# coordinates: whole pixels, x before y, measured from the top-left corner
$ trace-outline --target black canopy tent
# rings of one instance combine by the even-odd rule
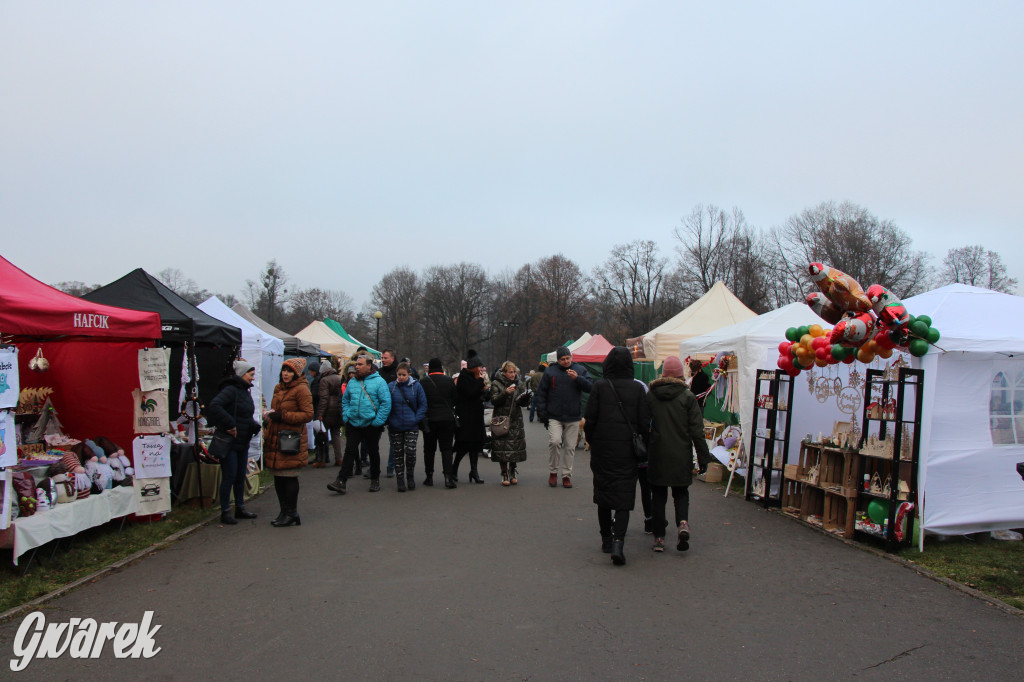
[[[181,369],[186,346],[199,374],[198,396],[200,403],[204,405],[216,395],[219,382],[230,370],[230,364],[237,355],[242,341],[241,331],[207,314],[183,299],[154,277],[140,268],[109,284],[83,296],[85,300],[132,309],[157,312],[161,317],[162,335],[159,345],[171,348],[169,402],[172,420],[178,417],[180,407],[177,403],[181,385]],[[190,383],[186,395],[190,394],[192,387]]]

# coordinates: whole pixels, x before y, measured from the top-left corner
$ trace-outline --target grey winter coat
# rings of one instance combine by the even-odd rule
[[[490,391],[490,399],[493,406],[492,418],[500,416],[511,416],[510,430],[505,437],[492,437],[491,460],[497,462],[524,462],[527,458],[524,422],[522,414],[522,408],[515,403],[523,393],[523,387],[518,383],[516,393],[510,395],[506,392],[508,387],[514,382],[509,381],[503,374],[499,373],[492,383]]]

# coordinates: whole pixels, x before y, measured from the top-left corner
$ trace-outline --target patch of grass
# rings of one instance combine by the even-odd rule
[[[60,546],[52,557],[53,543],[40,547],[27,574],[21,574],[30,556],[26,553],[19,558],[20,566],[13,566],[10,550],[0,551],[0,613],[32,600],[101,569],[152,545],[183,529],[209,518],[218,510],[205,508],[176,507],[164,520],[152,523],[126,523],[122,532],[118,532],[120,521],[116,520],[84,531],[75,536],[60,541]]]
[[[1000,541],[989,539],[986,533],[972,536],[956,536],[944,541],[927,538],[924,553],[917,552],[916,548],[903,550],[900,556],[931,571],[936,574],[980,591],[1019,609],[1024,609],[1024,541]]]

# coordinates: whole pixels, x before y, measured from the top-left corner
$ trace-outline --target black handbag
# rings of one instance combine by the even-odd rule
[[[301,436],[299,432],[288,430],[281,430],[278,435],[278,451],[282,454],[289,455],[298,454],[301,446]]]
[[[632,436],[632,447],[634,456],[638,464],[646,464],[648,457],[647,446],[641,434],[636,431],[626,413],[623,405],[617,394],[614,386],[609,379],[608,384],[611,389],[621,411],[625,419],[631,430]]]
[[[219,461],[223,460],[230,453],[235,438],[228,433],[217,429],[214,433],[207,450],[209,456]]]

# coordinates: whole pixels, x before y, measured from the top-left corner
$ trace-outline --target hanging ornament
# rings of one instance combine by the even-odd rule
[[[825,403],[833,394],[832,390],[833,386],[833,381],[827,377],[820,377],[816,383],[814,393],[816,398],[819,403]]]
[[[808,390],[812,395],[815,391],[815,372],[813,367],[807,371]]]
[[[853,369],[849,374],[848,383],[847,381],[848,386],[855,389],[859,389],[863,384],[863,378],[857,369]]]

